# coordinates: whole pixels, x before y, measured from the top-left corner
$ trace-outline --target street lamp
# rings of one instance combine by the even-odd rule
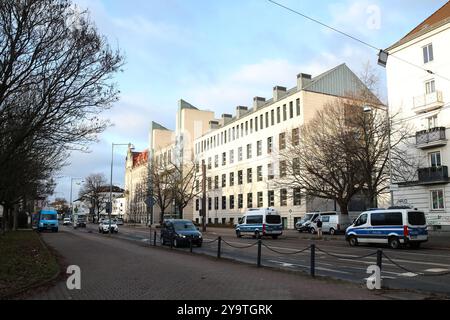
[[[125,144],[118,144],[112,143],[111,165],[110,180],[110,190],[109,203],[107,207],[108,211],[109,227],[109,234],[111,234],[111,223],[112,203],[112,199],[113,181],[112,183],[113,175],[113,171],[114,151],[114,147],[117,146],[128,146],[129,149],[134,149],[134,147],[131,143]]]
[[[392,162],[391,141],[391,128],[390,111],[388,106],[386,104],[385,108],[381,108],[373,107],[369,105],[364,105],[363,108],[364,113],[368,113],[372,112],[373,108],[380,109],[381,109],[387,113],[388,135],[388,152],[389,170],[389,174],[390,188],[389,186],[390,194],[390,199],[391,207],[394,206],[393,184],[392,167]]]

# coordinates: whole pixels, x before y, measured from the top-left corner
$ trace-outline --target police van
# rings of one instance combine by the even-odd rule
[[[428,233],[426,220],[424,212],[419,211],[412,209],[393,209],[377,209],[361,213],[351,226],[346,229],[346,239],[351,246],[356,246],[360,243],[388,244],[392,249],[396,249],[403,245],[408,245],[413,248],[419,248],[421,243],[428,241]]]
[[[240,218],[238,223],[235,229],[237,237],[240,238],[244,235],[251,235],[255,238],[260,238],[263,236],[270,236],[274,239],[277,239],[282,234],[283,230],[282,220],[280,216],[275,209],[269,208],[265,208],[263,209],[251,209],[246,212],[242,218]]]

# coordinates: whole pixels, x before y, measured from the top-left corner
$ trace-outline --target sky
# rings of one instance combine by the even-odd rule
[[[155,121],[172,130],[175,126],[175,115],[179,100],[183,99],[199,108],[214,111],[217,117],[224,113],[234,113],[237,105],[251,106],[254,96],[271,97],[273,87],[279,85],[290,88],[295,87],[297,74],[306,73],[315,76],[344,62],[359,75],[368,61],[380,79],[380,92],[383,99],[386,95],[385,70],[377,65],[377,51],[345,37],[265,0],[73,0],[78,7],[88,10],[100,33],[106,36],[111,46],[122,50],[126,62],[124,70],[114,78],[121,92],[120,101],[103,114],[103,118],[110,119],[113,125],[100,135],[98,143],[91,144],[89,153],[73,152],[68,159],[68,164],[58,175],[54,197],[63,197],[70,200],[71,178],[82,178],[94,173],[104,173],[109,182],[112,144],[133,144],[138,152],[148,147],[150,122]],[[344,0],[336,1],[276,0],[280,3],[380,48],[388,48],[444,4],[448,0]],[[127,147],[118,145],[114,150],[113,183],[123,187]],[[74,179],[72,198],[78,197],[79,187]]]

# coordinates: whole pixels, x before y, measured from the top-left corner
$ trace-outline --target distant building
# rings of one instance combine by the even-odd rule
[[[420,164],[415,173],[414,181],[397,181],[400,187],[393,192],[395,205],[408,205],[423,211],[427,214],[428,223],[439,228],[450,228],[450,182],[448,174],[448,167],[450,163],[450,147],[447,142],[450,134],[450,2],[447,3],[387,50],[391,56],[387,65],[387,74],[389,105],[392,114],[398,114],[398,118],[394,122],[406,123],[412,127],[411,150],[415,155],[416,160]]]

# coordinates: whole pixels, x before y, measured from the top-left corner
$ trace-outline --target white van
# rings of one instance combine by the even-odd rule
[[[411,209],[389,209],[387,210],[382,209],[363,212],[346,231],[346,239],[352,247],[362,243],[367,243],[388,244],[393,250],[403,245],[409,244],[413,248],[418,248],[421,243],[428,241],[428,233],[426,219],[424,212]]]
[[[282,235],[283,228],[281,216],[277,212],[275,209],[269,208],[262,209],[251,209],[246,212],[242,218],[240,218],[238,223],[235,228],[237,237],[239,238],[243,235],[251,235],[255,238],[259,238],[262,236],[270,236],[274,239],[278,239],[278,236]]]

